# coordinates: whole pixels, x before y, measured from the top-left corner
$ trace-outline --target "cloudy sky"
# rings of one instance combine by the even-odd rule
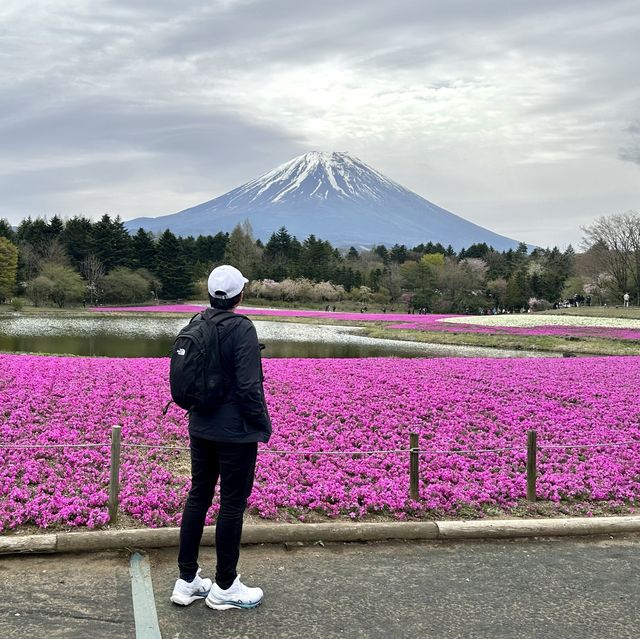
[[[106,212],[126,218],[172,213],[217,196],[309,150],[348,151],[391,178],[450,211],[507,236],[542,245],[580,243],[581,227],[600,215],[640,208],[640,5],[637,0],[322,0],[2,0],[0,7],[0,215],[15,223],[28,215],[99,216]]]

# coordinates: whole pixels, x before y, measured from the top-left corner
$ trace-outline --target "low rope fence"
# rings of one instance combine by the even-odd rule
[[[522,452],[524,447],[511,447],[488,449],[427,449],[419,447],[419,434],[410,432],[408,449],[364,450],[360,449],[346,450],[306,450],[302,451],[265,449],[259,450],[259,454],[293,455],[307,457],[329,455],[348,456],[409,454],[409,498],[419,502],[420,466],[420,457],[428,455],[458,455],[515,452]],[[120,475],[121,452],[123,448],[188,452],[190,447],[124,443],[121,440],[121,426],[113,426],[110,443],[0,445],[1,450],[80,448],[110,448],[110,473],[108,506],[110,523],[116,523],[119,509]],[[526,499],[531,502],[537,501],[536,487],[537,477],[537,454],[540,450],[605,448],[640,445],[640,440],[583,444],[538,444],[536,430],[528,430],[527,435],[527,445],[526,476],[527,482]]]

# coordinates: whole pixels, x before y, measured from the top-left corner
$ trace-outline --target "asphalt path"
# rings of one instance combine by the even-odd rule
[[[264,604],[255,610],[212,611],[201,600],[184,609],[168,602],[176,575],[175,548],[147,552],[155,601],[149,596],[144,612],[155,610],[163,639],[240,638],[286,639],[291,638],[501,638],[622,639],[640,636],[640,572],[638,562],[640,535],[621,537],[443,543],[382,543],[243,547],[240,569],[244,582],[264,588]],[[0,559],[0,638],[143,638],[135,626],[128,552],[75,555],[14,556]],[[214,548],[204,548],[200,556],[204,575],[211,574],[215,561]]]

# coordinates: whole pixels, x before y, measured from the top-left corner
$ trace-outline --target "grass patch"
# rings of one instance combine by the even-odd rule
[[[636,319],[640,320],[640,307],[630,307],[626,308],[622,306],[595,307],[572,307],[564,309],[556,309],[541,312],[537,314],[563,316],[573,316],[603,318],[630,319]]]
[[[640,355],[640,342],[587,337],[582,338],[542,335],[534,335],[496,334],[390,329],[377,326],[367,327],[363,331],[368,337],[437,344],[486,347],[509,350],[541,351],[568,354],[591,355]]]

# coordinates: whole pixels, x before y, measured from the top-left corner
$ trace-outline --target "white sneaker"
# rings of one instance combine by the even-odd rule
[[[179,578],[175,584],[170,601],[176,604],[186,606],[192,603],[197,599],[204,598],[209,594],[212,586],[212,582],[209,578],[204,579],[199,576],[200,570],[199,568],[198,573],[191,583]]]
[[[206,605],[212,609],[223,610],[238,608],[244,609],[253,608],[259,605],[263,598],[263,590],[257,587],[252,588],[245,585],[240,581],[240,575],[238,575],[233,583],[228,589],[224,590],[214,583],[205,601]]]

